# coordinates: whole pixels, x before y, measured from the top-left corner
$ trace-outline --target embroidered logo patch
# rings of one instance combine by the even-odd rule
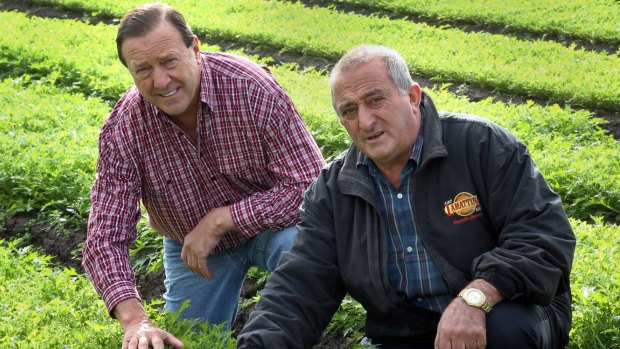
[[[456,195],[453,199],[447,201],[444,205],[444,211],[448,217],[454,216],[455,215],[463,217],[474,218],[482,214],[478,214],[474,215],[474,213],[481,211],[481,208],[479,200],[477,196],[466,192],[461,192]]]

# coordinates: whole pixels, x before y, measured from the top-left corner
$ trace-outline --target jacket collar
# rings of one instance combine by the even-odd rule
[[[443,143],[442,132],[442,125],[440,116],[430,96],[423,92],[422,95],[422,99],[425,110],[425,127],[423,136],[424,142],[424,147],[422,151],[422,159],[418,167],[418,171],[422,170],[432,159],[439,157],[444,157],[448,155],[447,149]]]

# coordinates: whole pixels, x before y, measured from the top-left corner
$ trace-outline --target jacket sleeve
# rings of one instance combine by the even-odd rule
[[[472,265],[472,273],[475,278],[485,279],[497,287],[506,300],[516,300],[531,302],[537,304],[549,304],[555,295],[570,290],[570,283],[569,279],[575,247],[575,237],[559,197],[548,185],[531,158],[527,148],[510,134],[496,134],[489,146],[487,181],[488,191],[488,209],[493,223],[498,229],[498,246],[492,250],[475,259]]]
[[[340,275],[337,263],[335,234],[331,207],[327,198],[325,182],[320,178],[311,185],[306,194],[301,210],[302,221],[298,226],[299,232],[290,251],[282,254],[279,266],[269,278],[262,292],[256,308],[238,337],[239,348],[311,348],[319,339],[323,331],[330,321],[346,293]]]

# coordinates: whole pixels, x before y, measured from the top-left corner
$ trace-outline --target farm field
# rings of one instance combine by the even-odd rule
[[[246,56],[268,66],[295,103],[328,161],[350,144],[331,107],[327,72],[343,52],[359,43],[386,44],[402,52],[416,79],[442,109],[481,115],[509,129],[525,143],[551,187],[561,195],[578,239],[572,277],[574,306],[570,348],[620,348],[620,134],[620,3],[605,1],[530,1],[515,7],[504,1],[387,1],[383,0],[303,1],[206,1],[176,0],[167,2],[181,10],[199,37],[203,50],[228,52]],[[125,11],[144,1],[92,0],[47,0],[13,1],[0,0],[0,22],[6,33],[0,36],[0,213],[2,224],[0,233],[0,348],[80,348],[91,342],[102,348],[120,348],[121,327],[109,317],[80,268],[80,244],[84,239],[89,207],[89,191],[94,178],[98,131],[114,103],[133,82],[117,58],[114,40],[118,20]],[[161,315],[161,239],[141,221],[139,228],[141,234],[132,251],[141,292],[151,305],[150,314],[172,332],[182,333],[188,348],[233,348],[229,335],[207,325],[202,336],[188,330],[193,324],[175,320],[174,314]],[[348,298],[315,348],[358,348],[363,326],[363,308]],[[239,328],[253,305],[266,273],[252,271],[240,305]]]
[[[460,25],[461,28],[472,28],[466,25],[480,25],[504,33],[512,33],[522,36],[542,36],[559,40],[568,38],[573,41],[580,41],[581,45],[595,44],[600,43],[599,50],[617,51],[617,46],[620,42],[620,35],[617,29],[617,19],[620,15],[620,8],[611,1],[593,1],[581,0],[570,2],[547,0],[519,2],[500,1],[484,2],[473,0],[456,1],[442,0],[430,0],[424,1],[404,0],[311,0],[306,2],[312,4],[328,4],[347,9],[367,12],[371,11],[403,17],[410,16],[424,19],[435,23]]]

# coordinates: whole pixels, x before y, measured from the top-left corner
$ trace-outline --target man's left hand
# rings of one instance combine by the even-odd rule
[[[435,349],[482,349],[486,347],[486,315],[483,310],[467,305],[463,299],[456,297],[442,314],[437,330],[437,334],[435,340]]]
[[[460,297],[456,297],[450,304],[443,313],[438,324],[437,333],[435,340],[435,349],[485,349],[487,344],[486,337],[486,313],[482,309],[470,306]],[[493,285],[482,279],[475,279],[465,287],[470,288],[475,288],[481,290],[490,304],[494,305],[502,301],[503,297]]]
[[[212,209],[185,238],[181,255],[181,257],[187,266],[191,271],[209,279],[215,275],[209,269],[207,263],[207,258],[218,244],[225,233],[236,229],[228,206]]]

